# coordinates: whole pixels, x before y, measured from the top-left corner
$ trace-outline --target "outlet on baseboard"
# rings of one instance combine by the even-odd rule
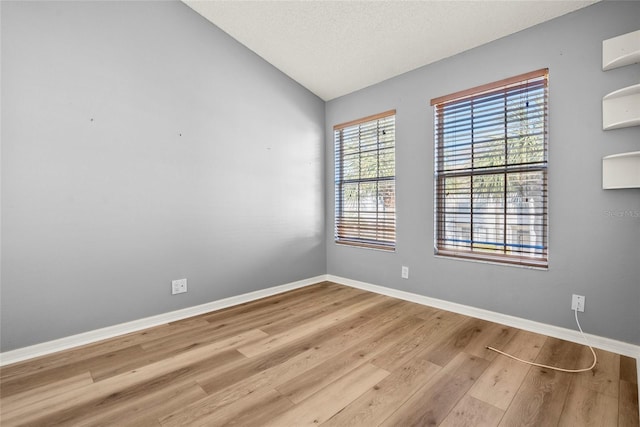
[[[172,295],[178,294],[181,293],[186,293],[187,291],[187,279],[185,278],[183,279],[173,280],[172,283]]]
[[[585,296],[573,294],[572,299],[571,308],[572,310],[576,310],[580,312],[584,312],[585,300]]]

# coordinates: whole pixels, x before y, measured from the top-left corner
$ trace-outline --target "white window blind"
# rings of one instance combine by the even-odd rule
[[[336,243],[390,250],[395,250],[396,228],[395,203],[395,109],[376,115],[334,126],[335,156],[335,239]]]
[[[430,102],[434,107],[435,135],[435,252],[439,255],[542,267],[548,266],[547,211],[548,206],[547,189],[547,92],[548,70],[544,69],[434,99]]]

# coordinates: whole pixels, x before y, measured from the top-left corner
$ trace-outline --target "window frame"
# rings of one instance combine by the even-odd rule
[[[431,104],[434,108],[434,252],[436,256],[548,269],[548,73],[549,69],[545,68],[432,99]],[[510,164],[509,157],[509,140],[507,133],[510,124],[508,102],[511,92],[518,90],[529,91],[530,86],[534,90],[542,90],[542,141],[541,145],[542,160]],[[504,126],[504,153],[503,164],[483,170],[476,163],[475,144],[481,145],[476,141],[474,116],[477,112],[472,102],[497,97],[501,94],[504,100],[504,122],[495,121]],[[502,223],[496,222],[490,230],[496,235],[498,231],[503,231],[502,241],[496,237],[483,241],[475,236],[474,220],[489,215],[490,209],[486,209],[484,214],[474,212],[474,204],[478,203],[474,194],[475,178],[482,174],[503,176],[503,190],[498,194],[503,196],[503,213],[493,213],[494,217],[501,216]],[[515,214],[508,210],[510,189],[508,181],[518,174],[538,174],[540,194],[540,206],[534,209],[537,218],[530,219],[534,214],[524,213],[524,208],[515,209]],[[458,154],[447,157],[445,148],[451,149],[444,140],[459,129],[453,126],[449,131],[445,120],[452,120],[451,116],[447,117],[447,108],[470,102],[469,116],[455,117],[458,122],[468,120],[468,159],[469,167],[445,166],[457,162],[462,156]],[[446,199],[450,194],[445,188],[445,181],[453,177],[468,178],[468,193],[459,192],[469,199],[468,220],[461,213],[449,210]],[[524,244],[509,242],[508,231],[529,226],[529,234],[535,225],[543,230],[535,239],[540,239],[540,244]],[[446,227],[453,225],[460,228],[468,228],[468,240],[451,238],[456,234]],[[515,217],[519,222],[521,217],[541,223],[528,224],[508,221]],[[524,121],[531,117],[528,101],[524,110],[526,114]],[[521,124],[520,132],[525,125]]]
[[[396,231],[395,150],[396,146],[395,125],[396,109],[379,113],[333,126],[334,134],[334,239],[335,244],[389,251],[395,251],[396,243]],[[345,178],[345,139],[353,136],[356,126],[358,135],[357,140],[358,148],[357,152],[358,164],[357,170],[359,178]],[[376,204],[375,211],[367,210],[360,211],[360,198],[361,184],[375,184]],[[362,153],[376,151],[377,172],[375,177],[362,177],[363,171],[361,163]],[[350,211],[345,211],[344,190],[346,185],[356,185],[358,189],[358,206],[356,212]],[[377,150],[363,150],[363,129],[374,124],[377,130],[375,139]],[[379,205],[381,194],[380,183],[383,181],[391,190],[393,201],[393,210],[386,212],[386,200],[382,201],[383,209],[381,213]],[[391,148],[380,148],[381,141],[380,133],[389,129],[388,124],[381,130],[381,123],[385,123],[390,118],[394,119],[390,127],[393,131],[393,136]],[[388,154],[390,149],[392,156],[392,175],[380,176],[381,168],[381,150]],[[375,214],[375,219],[367,219],[364,214]],[[347,154],[353,158],[354,152]]]

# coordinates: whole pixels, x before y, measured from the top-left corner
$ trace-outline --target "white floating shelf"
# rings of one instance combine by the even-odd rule
[[[602,61],[602,69],[604,71],[624,66],[640,62],[640,30],[636,31],[605,40],[603,42],[602,48],[603,52]]]
[[[607,130],[640,125],[640,84],[630,86],[608,94],[602,99],[603,122],[603,130]]]
[[[611,155],[603,158],[603,189],[613,189],[636,188],[640,188],[640,151]]]

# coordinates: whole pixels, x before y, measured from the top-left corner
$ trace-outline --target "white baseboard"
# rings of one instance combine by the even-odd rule
[[[578,331],[559,327],[486,310],[411,293],[368,283],[331,275],[327,275],[325,280],[412,302],[437,308],[489,321],[577,343],[584,345],[584,341]],[[584,333],[590,344],[594,347],[635,358],[640,362],[640,346],[611,339]]]
[[[321,282],[326,280],[326,275],[322,275],[311,278],[252,292],[170,312],[95,330],[6,352],[0,353],[0,366],[6,365],[92,343],[175,321],[255,300]]]
[[[320,275],[315,277],[219,300],[192,307],[120,324],[10,351],[0,354],[0,366],[6,365],[110,338],[179,320],[266,297],[324,281],[329,281],[408,301],[470,316],[493,322],[582,344],[584,343],[578,331],[559,327],[473,307],[411,293],[368,283],[331,275]],[[640,362],[640,346],[594,335],[585,334],[591,345],[604,350],[636,358]]]

